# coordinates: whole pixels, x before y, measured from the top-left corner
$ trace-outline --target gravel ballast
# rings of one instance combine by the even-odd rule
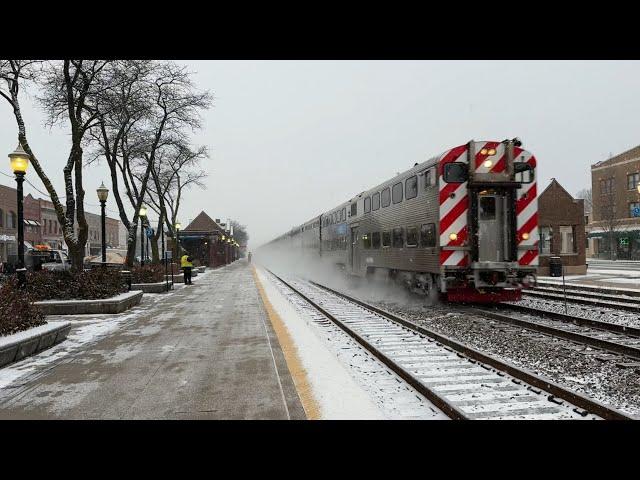
[[[405,303],[362,298],[367,301],[425,327],[464,343],[485,353],[530,370],[555,382],[564,385],[577,392],[633,415],[640,415],[640,363],[617,355],[609,355],[603,351],[510,325],[474,314],[465,313],[457,307],[417,302]]]

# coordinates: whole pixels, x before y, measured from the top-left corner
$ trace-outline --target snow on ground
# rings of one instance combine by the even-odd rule
[[[333,354],[316,335],[309,325],[311,319],[305,319],[277,289],[261,269],[256,269],[263,287],[273,307],[281,318],[289,332],[297,348],[297,353],[306,371],[315,398],[319,404],[322,419],[381,419],[385,418],[381,410],[372,402],[367,393],[356,383],[342,364],[337,360]]]
[[[56,329],[68,322],[58,321],[48,321],[46,324],[35,327],[8,335],[0,336],[0,348],[24,340],[31,338],[38,335],[43,334]]]
[[[66,316],[47,316],[46,320],[51,324],[69,320],[72,324],[72,328],[66,339],[53,347],[15,363],[6,366],[0,369],[0,389],[4,389],[17,380],[43,367],[52,367],[64,361],[71,361],[75,352],[98,340],[126,323],[132,322],[139,316],[144,314],[159,301],[163,298],[163,294],[144,294],[141,304],[121,314],[82,315]]]
[[[385,365],[365,350],[354,340],[338,327],[328,321],[294,293],[285,288],[286,294],[265,271],[257,269],[260,280],[271,303],[283,320],[295,344],[302,363],[308,374],[309,382],[322,411],[322,418],[331,419],[449,419],[423,396],[403,381]]]

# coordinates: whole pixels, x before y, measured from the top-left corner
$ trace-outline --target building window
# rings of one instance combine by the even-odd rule
[[[1,208],[0,211],[0,227],[4,227],[4,212]]]
[[[364,213],[369,213],[371,210],[371,199],[370,197],[366,197],[364,200]]]
[[[8,223],[7,227],[13,229],[17,228],[17,217],[15,212],[11,211],[10,211],[7,217],[7,223]]]
[[[382,246],[385,247],[390,247],[391,243],[391,235],[389,231],[386,231],[382,233]]]
[[[357,214],[357,202],[353,202],[355,203],[351,204],[351,216],[356,216]]]
[[[539,245],[540,253],[541,255],[545,254],[547,255],[551,254],[552,229],[548,226],[540,226],[539,231],[540,238]]]
[[[417,227],[408,227],[407,230],[407,247],[416,247],[418,244],[418,231]]]
[[[417,176],[413,176],[408,178],[405,182],[405,198],[408,199],[415,198],[417,195],[418,187],[417,180]]]
[[[421,233],[420,246],[425,248],[432,247],[436,247],[436,229],[434,223],[427,224],[423,224],[421,227]]]
[[[394,204],[396,204],[402,202],[403,198],[403,187],[402,183],[398,183],[392,186],[392,199]]]
[[[567,254],[576,253],[575,236],[575,228],[572,226],[560,226],[559,230],[561,237],[561,254]]]
[[[381,191],[381,204],[383,208],[388,207],[390,204],[391,199],[390,196],[390,191],[389,187],[388,187]]]
[[[640,173],[635,173],[627,175],[628,185],[628,190],[636,190],[638,185],[640,182]]]
[[[342,221],[346,221],[346,207],[342,209],[341,213],[342,217]]]
[[[403,248],[404,244],[403,232],[403,228],[399,227],[400,228],[394,228],[393,231],[393,247],[396,248]]]
[[[372,210],[375,211],[379,209],[380,207],[380,192],[376,193],[372,196]]]
[[[366,233],[362,235],[363,245],[364,249],[370,249],[371,247],[371,236],[368,234]]]
[[[633,202],[629,203],[629,217],[640,217],[640,203],[636,202]]]
[[[379,249],[381,244],[381,239],[380,232],[374,232],[371,234],[372,248],[377,249]]]
[[[600,183],[601,195],[605,195],[612,194],[614,190],[614,179],[612,178],[607,178],[609,179],[604,179],[600,180]]]

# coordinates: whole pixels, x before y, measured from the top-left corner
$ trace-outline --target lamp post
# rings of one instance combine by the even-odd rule
[[[179,222],[175,224],[176,236],[176,249],[177,251],[176,260],[177,262],[180,257],[180,233],[181,225]]]
[[[146,207],[143,203],[140,208],[139,212],[141,231],[140,237],[141,243],[140,248],[141,246],[141,266],[144,266],[144,241],[145,243],[144,236],[144,218],[147,214],[147,209]]]
[[[103,181],[101,185],[97,190],[97,195],[100,202],[101,208],[101,214],[102,248],[102,267],[105,268],[106,266],[106,217],[105,213],[106,203],[108,197],[109,191],[104,185]]]
[[[11,168],[15,176],[17,187],[18,230],[18,277],[20,286],[24,286],[26,282],[24,255],[24,229],[23,196],[23,185],[24,179],[29,163],[29,155],[25,152],[20,143],[15,150],[9,156]]]

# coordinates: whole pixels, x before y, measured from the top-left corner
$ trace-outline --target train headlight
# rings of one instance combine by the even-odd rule
[[[455,233],[451,233],[449,236],[450,240],[452,241],[456,241],[458,237],[459,236]]]
[[[528,240],[529,238],[529,234],[525,232],[525,233],[522,234],[522,239],[524,240]]]
[[[493,164],[492,160],[485,160],[483,163],[484,167],[489,168],[490,168],[494,165]]]
[[[496,154],[496,150],[493,148],[492,148],[488,150],[487,154],[490,156],[492,156]]]

